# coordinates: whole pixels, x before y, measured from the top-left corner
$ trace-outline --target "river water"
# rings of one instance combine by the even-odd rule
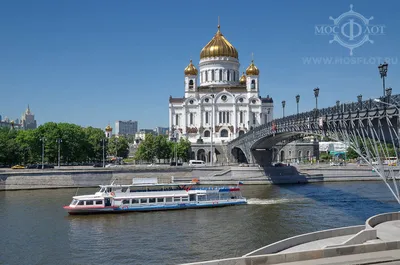
[[[337,227],[363,224],[369,216],[390,211],[398,211],[400,207],[382,182],[341,182],[298,185],[266,186],[242,186],[243,195],[249,199],[248,205],[219,208],[106,215],[80,216],[70,216],[62,210],[62,205],[69,204],[77,189],[66,189],[0,192],[0,264],[163,264],[175,264],[221,258],[239,256],[278,240],[304,233]],[[78,189],[78,195],[93,193],[96,189]]]

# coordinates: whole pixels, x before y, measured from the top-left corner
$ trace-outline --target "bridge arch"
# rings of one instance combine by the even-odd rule
[[[231,150],[231,153],[235,160],[235,162],[240,163],[245,163],[247,164],[249,162],[245,154],[241,148],[236,147]]]

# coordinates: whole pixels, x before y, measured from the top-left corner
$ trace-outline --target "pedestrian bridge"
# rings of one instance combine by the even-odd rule
[[[324,136],[333,140],[346,143],[351,148],[382,177],[400,204],[399,189],[396,184],[395,174],[392,169],[384,169],[383,164],[384,157],[390,157],[387,144],[393,144],[396,155],[398,158],[399,136],[399,117],[400,95],[389,95],[378,99],[360,100],[351,103],[341,104],[326,108],[318,109],[281,118],[255,128],[228,143],[228,148],[232,162],[243,162],[255,163],[265,167],[270,166],[277,154],[273,147],[279,143],[288,143],[309,136]],[[393,187],[389,186],[388,179],[393,179]]]

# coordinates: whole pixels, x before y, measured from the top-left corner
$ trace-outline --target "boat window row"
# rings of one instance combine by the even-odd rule
[[[103,205],[103,200],[78,200],[74,199],[71,204],[72,205],[82,205],[80,206],[85,205]]]
[[[185,202],[189,201],[189,197],[166,197],[164,198],[144,198],[130,199],[126,199],[122,200],[122,204],[139,204],[156,203],[160,203],[179,202]]]
[[[164,187],[166,186],[158,187],[145,187],[147,186],[141,187],[131,187],[129,188],[129,192],[143,192],[162,191],[168,191],[181,190],[185,190],[190,187],[183,185],[179,185],[181,186]],[[124,193],[128,191],[128,187],[113,187],[115,188],[109,187],[102,187],[99,192],[105,192],[109,193],[114,192],[120,192]]]

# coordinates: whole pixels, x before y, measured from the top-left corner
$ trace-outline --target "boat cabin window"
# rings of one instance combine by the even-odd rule
[[[79,200],[73,199],[73,202],[72,200],[71,205],[76,205],[78,201]]]
[[[84,205],[84,201],[80,201],[79,200],[78,205]]]
[[[196,201],[196,196],[197,195],[193,194],[188,195],[190,196],[190,201]]]
[[[164,199],[166,199],[166,202],[172,202],[173,197],[172,199],[172,197],[168,197]]]
[[[112,190],[111,186],[110,188],[109,186],[107,189],[107,192],[111,192]]]
[[[164,202],[164,198],[157,198],[157,202]]]
[[[96,200],[95,203],[96,201],[96,205],[102,205],[103,203],[103,201],[101,200]]]
[[[189,197],[182,197],[182,201],[189,201]]]
[[[129,204],[130,203],[129,199],[124,199],[122,202],[122,204]]]
[[[123,187],[121,190],[121,192],[125,192],[124,193],[126,192],[128,188],[127,187]]]
[[[174,197],[174,202],[180,202],[181,201],[181,197]]]
[[[86,205],[93,205],[93,201],[91,200],[87,201],[86,200]]]
[[[156,199],[154,198],[149,198],[149,203],[155,203],[156,201]]]
[[[140,198],[140,203],[147,203],[147,198],[142,198],[141,200]]]
[[[98,192],[105,192],[105,187],[101,187],[100,191]]]
[[[139,203],[139,200],[137,199],[132,199],[131,202],[131,204],[135,204]]]

